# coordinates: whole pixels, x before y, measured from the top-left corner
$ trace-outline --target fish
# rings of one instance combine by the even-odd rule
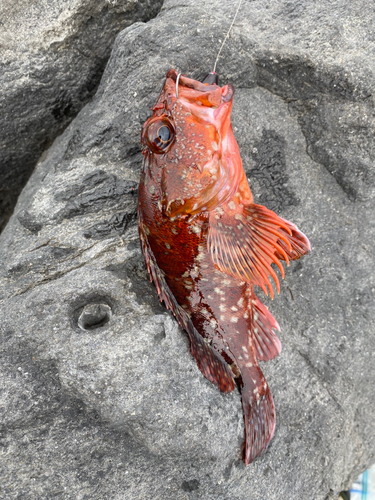
[[[169,308],[189,337],[191,353],[203,375],[224,393],[240,389],[245,431],[243,457],[247,465],[265,451],[274,434],[276,420],[274,403],[270,388],[259,366],[259,361],[269,361],[281,353],[281,344],[275,333],[280,327],[268,309],[255,294],[256,287],[273,298],[275,286],[278,293],[280,288],[276,267],[284,278],[284,265],[306,254],[311,250],[307,237],[292,223],[278,216],[272,211],[254,202],[231,123],[234,88],[231,84],[218,86],[216,74],[211,73],[202,83],[170,69],[167,73],[163,88],[142,129],[141,141],[144,158],[139,188],[138,207],[138,224],[141,247],[151,281],[155,284],[160,300]]]

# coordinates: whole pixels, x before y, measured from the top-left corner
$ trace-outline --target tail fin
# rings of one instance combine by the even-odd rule
[[[248,465],[263,452],[267,449],[269,443],[273,436],[276,424],[274,403],[270,389],[259,367],[254,366],[246,377],[242,374],[243,386],[241,391],[244,416],[245,430],[245,463]]]

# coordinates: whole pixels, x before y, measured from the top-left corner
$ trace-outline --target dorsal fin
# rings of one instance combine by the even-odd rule
[[[239,279],[261,287],[266,295],[270,292],[271,297],[273,297],[273,289],[269,277],[273,278],[279,293],[280,287],[278,278],[271,264],[275,263],[284,278],[284,270],[280,260],[285,260],[289,265],[289,260],[298,258],[310,250],[310,245],[306,237],[292,224],[279,217],[273,212],[263,206],[254,204],[244,205],[232,201],[211,212],[209,217],[208,248],[213,263],[222,271]]]
[[[221,391],[227,393],[235,389],[234,375],[230,367],[225,361],[220,354],[215,351],[204,339],[198,332],[187,314],[177,302],[168,285],[165,279],[164,274],[157,264],[153,253],[146,236],[142,219],[139,213],[139,232],[142,249],[147,268],[151,279],[154,283],[158,293],[160,300],[164,302],[166,307],[171,310],[178,321],[181,327],[187,331],[189,337],[191,350],[192,354],[196,361],[198,367],[205,377],[213,383],[216,384]]]

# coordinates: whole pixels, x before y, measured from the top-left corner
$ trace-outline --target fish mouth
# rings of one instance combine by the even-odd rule
[[[178,85],[184,87],[189,88],[195,90],[199,92],[207,93],[217,91],[219,87],[221,90],[221,102],[225,103],[230,101],[233,97],[234,93],[234,87],[230,84],[220,87],[215,84],[208,85],[207,83],[203,83],[199,81],[189,78],[184,75],[180,74]],[[175,69],[170,69],[167,73],[166,78],[170,78],[176,82],[179,74]]]

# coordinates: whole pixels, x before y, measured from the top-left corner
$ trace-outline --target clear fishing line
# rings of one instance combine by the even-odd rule
[[[241,5],[242,1],[243,0],[239,0],[239,1],[236,12],[233,19],[229,29],[222,43],[220,48],[216,59],[215,62],[213,70],[213,72],[214,74],[216,70],[216,66],[221,53],[223,47],[230,33],[235,21]]]

